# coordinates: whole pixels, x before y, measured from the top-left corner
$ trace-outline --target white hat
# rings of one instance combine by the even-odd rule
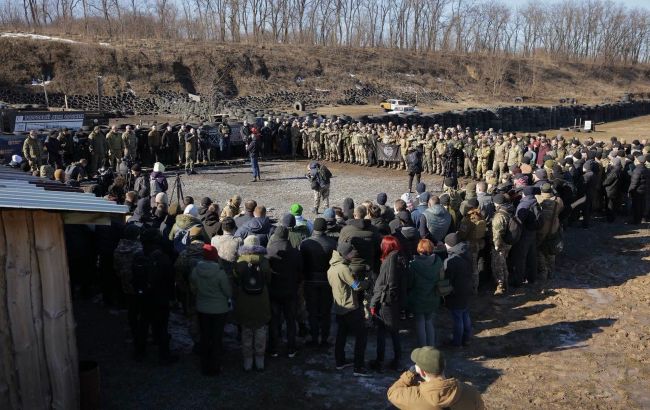
[[[198,210],[194,204],[190,204],[186,206],[183,213],[191,215],[195,217],[198,217]]]
[[[165,172],[165,167],[162,163],[158,162],[156,162],[153,167],[154,172]]]
[[[244,242],[244,246],[260,246],[260,242],[259,238],[255,235],[249,235],[245,238]]]
[[[12,162],[19,164],[23,161],[22,157],[18,155],[14,155],[10,158],[12,158]]]

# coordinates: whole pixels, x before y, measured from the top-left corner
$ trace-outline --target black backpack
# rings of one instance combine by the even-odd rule
[[[248,262],[246,269],[242,273],[240,279],[241,287],[243,291],[247,294],[252,295],[258,295],[262,293],[266,285],[263,273],[261,269],[260,264],[255,264]]]
[[[529,209],[529,210],[532,214],[534,218],[534,230],[539,231],[544,225],[544,217],[542,209],[539,203],[535,202]]]
[[[137,296],[145,296],[150,294],[152,287],[154,273],[157,265],[156,260],[148,256],[141,252],[139,252],[134,257],[132,264],[132,272],[131,283]]]
[[[505,233],[504,240],[508,245],[513,245],[520,240],[522,231],[522,225],[518,218],[514,215],[508,215],[508,221],[507,228]]]

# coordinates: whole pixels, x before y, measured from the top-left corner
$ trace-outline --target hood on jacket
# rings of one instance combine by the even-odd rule
[[[455,379],[454,378],[442,380],[440,379],[420,384],[420,391],[425,399],[434,406],[444,408],[450,408],[459,401],[462,396],[464,386]]]
[[[352,198],[345,198],[342,205],[342,211],[346,219],[352,219],[355,205],[354,202]]]
[[[204,243],[201,241],[194,241],[185,247],[185,249],[181,252],[184,253],[185,257],[192,258],[196,258],[203,259],[203,253],[204,255],[203,249]]]
[[[248,221],[244,226],[244,228],[249,230],[250,233],[255,234],[265,234],[269,232],[271,227],[270,221],[268,217],[255,217]]]
[[[204,280],[212,282],[218,282],[218,276],[214,274],[220,268],[218,263],[203,260],[198,262],[194,268],[193,273],[200,277]]]
[[[453,255],[457,255],[469,260],[471,263],[471,256],[470,252],[469,243],[466,241],[462,241],[450,248],[449,247],[447,251],[450,256]]]
[[[267,251],[263,246],[257,245],[248,246],[250,245],[245,245],[239,248],[239,254],[242,255],[266,255]]]
[[[367,229],[370,225],[371,227],[371,221],[368,219],[351,219],[346,222],[346,225],[349,225],[355,227],[359,229]]]
[[[344,264],[349,264],[349,263],[338,251],[334,250],[332,253],[332,256],[330,260],[330,267],[337,265]]]
[[[187,229],[194,225],[201,224],[201,221],[197,218],[189,214],[182,214],[177,216],[176,215],[176,219],[175,224],[181,229]]]
[[[448,212],[443,206],[439,204],[435,204],[430,208],[434,215],[437,216],[444,217]]]
[[[403,236],[408,240],[420,239],[419,238],[419,232],[415,227],[411,226],[401,226],[400,230]]]

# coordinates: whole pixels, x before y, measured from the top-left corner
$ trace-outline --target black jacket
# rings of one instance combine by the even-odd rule
[[[215,235],[219,235],[223,233],[221,227],[221,223],[219,220],[219,215],[215,213],[206,212],[202,220],[204,228],[206,232],[210,238],[214,237]]]
[[[644,193],[646,197],[650,196],[650,169],[646,168],[643,164],[637,164],[634,169],[631,175],[631,179],[628,191],[630,193],[634,193],[638,195],[643,195]]]
[[[353,219],[347,221],[346,226],[342,228],[339,237],[338,243],[346,242],[352,244],[359,254],[359,258],[354,258],[351,263],[351,268],[355,273],[366,269],[366,265],[373,273],[377,274],[379,267],[379,260],[380,236],[377,230],[368,219]]]
[[[448,250],[448,258],[444,261],[445,271],[445,278],[449,280],[453,288],[453,292],[445,298],[446,306],[450,309],[467,309],[473,291],[471,255],[468,243],[464,241],[449,249]]]
[[[267,249],[267,255],[273,273],[269,288],[271,298],[297,298],[298,286],[302,279],[302,258],[300,252],[295,249],[288,240],[288,229],[283,226],[278,226],[275,231],[270,240]]]
[[[622,190],[624,182],[623,176],[623,170],[619,165],[610,169],[605,178],[602,184],[605,190],[606,194],[608,198],[618,198],[622,195],[623,191]]]
[[[401,298],[402,283],[405,278],[405,265],[399,251],[392,251],[381,264],[380,271],[374,286],[373,293],[370,303],[370,307],[380,307],[379,317],[389,329],[393,327],[398,323]]]
[[[333,252],[337,246],[337,240],[322,232],[314,231],[311,237],[307,238],[300,243],[300,252],[302,256],[304,277],[305,282],[319,282],[328,283],[327,272],[330,266],[329,263]]]

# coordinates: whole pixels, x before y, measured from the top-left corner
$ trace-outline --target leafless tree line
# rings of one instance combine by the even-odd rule
[[[569,59],[632,63],[650,61],[650,11],[646,9],[630,9],[611,0],[561,0],[548,2],[531,0],[515,8],[495,0],[144,0],[0,0],[0,24],[9,29],[40,31],[60,31],[111,39],[140,38],[192,39],[225,42],[262,42],[354,47],[382,47],[427,52],[438,51],[495,55],[548,56]]]

